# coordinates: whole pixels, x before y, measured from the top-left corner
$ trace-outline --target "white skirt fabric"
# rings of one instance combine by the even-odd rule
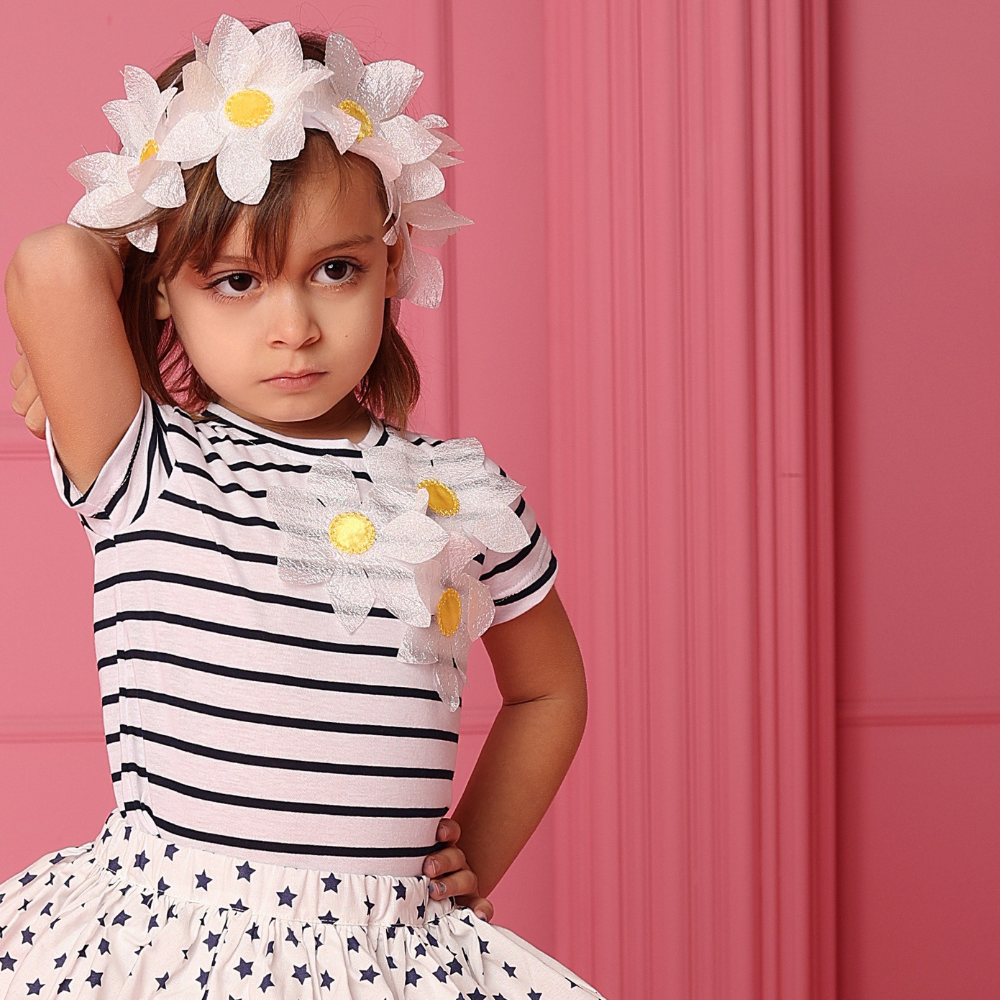
[[[48,854],[0,885],[0,1000],[78,1000],[285,1000],[545,1000],[601,998],[596,991],[568,969],[505,928],[482,921],[469,909],[429,897],[429,878],[337,873],[259,863],[173,843],[135,827],[115,808],[93,842]]]

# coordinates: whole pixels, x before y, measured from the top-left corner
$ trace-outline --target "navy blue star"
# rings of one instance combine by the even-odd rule
[[[4,955],[0,957],[0,971],[9,970],[13,970],[17,959],[10,956],[9,951]]]
[[[117,857],[108,860],[107,869],[113,873],[116,873],[121,870],[122,866],[119,861]]]
[[[493,1000],[506,1000],[506,998],[501,994],[495,994]]]
[[[112,835],[109,829],[105,829],[101,839],[103,843]]]
[[[507,973],[509,977],[516,978],[515,974],[516,972],[516,967],[511,966],[505,961],[503,966],[503,970]]]
[[[263,977],[259,987],[261,991],[266,993],[266,989],[274,986],[271,978],[271,974],[269,973]]]
[[[103,937],[99,945],[99,952],[102,954],[109,953],[110,949],[109,941]]]
[[[531,989],[528,994],[529,1000],[542,1000],[542,994],[535,991]]]
[[[196,978],[197,982],[203,987],[205,987],[207,983],[209,974],[208,970],[200,969],[199,974]]]
[[[148,864],[150,859],[147,858],[143,849],[139,854],[135,854],[135,865],[144,871],[145,865]]]
[[[147,908],[151,908],[154,895],[153,893],[141,893],[141,901]]]
[[[397,899],[405,899],[407,890],[405,886],[400,882],[393,886]]]
[[[480,953],[488,953],[489,949],[488,942],[480,938],[479,939]]]
[[[571,990],[572,989],[579,988],[577,984],[573,981],[567,977],[564,977],[570,985]]]
[[[323,878],[322,880],[324,884],[324,891],[331,891],[338,892],[340,884],[342,880],[338,879],[333,873],[328,876]]]
[[[32,983],[27,984],[27,994],[29,995],[33,994],[40,995],[40,990],[44,985],[37,977],[36,980]]]
[[[30,931],[30,927],[22,930],[22,944],[26,943],[31,945],[33,942],[34,932]]]
[[[328,972],[325,969],[322,974],[321,987],[329,987],[334,981],[333,977],[330,976]]]
[[[78,952],[78,957],[86,957],[86,952],[89,945],[85,944]]]
[[[387,956],[386,959],[388,966],[393,969],[397,968],[394,958],[391,956]]]
[[[93,988],[100,985],[103,972],[93,970],[89,975],[87,980]]]
[[[214,949],[218,944],[221,936],[213,932],[209,931],[208,936],[203,943],[205,943],[210,949]]]
[[[57,916],[54,920],[49,923],[49,925],[50,929],[54,927],[57,922],[62,918]]]
[[[54,961],[55,968],[60,968],[64,963],[67,957],[67,953],[63,953],[61,956],[57,957]]]
[[[124,833],[124,840],[130,840],[130,835],[132,828],[130,825],[126,825]]]
[[[55,864],[63,860],[63,857],[59,851],[55,856],[49,859],[50,864]]]
[[[250,876],[257,870],[252,868],[248,862],[245,862],[236,868],[238,874],[237,879],[243,878],[250,882]]]
[[[243,903],[241,898],[236,901],[230,904],[231,908],[239,912],[247,910],[249,908]]]
[[[62,981],[59,986],[57,993],[66,992],[70,991],[71,978],[67,978]]]
[[[288,927],[287,932],[286,939],[284,940],[290,941],[296,946],[300,943],[294,934],[292,927]]]
[[[174,844],[170,844],[165,847],[165,854],[169,860],[173,860],[174,854],[178,851],[178,847]]]
[[[254,923],[251,928],[244,932],[251,937],[251,940],[255,940],[259,939],[258,924]]]
[[[234,967],[234,971],[239,972],[241,980],[252,973],[252,962],[247,961],[241,957],[238,967]]]
[[[299,979],[300,984],[304,983],[305,979],[310,977],[305,964],[298,966],[294,966],[293,978]]]
[[[19,880],[22,885],[26,885],[36,878],[37,876],[27,871]]]
[[[122,910],[115,917],[112,922],[113,925],[119,924],[124,925],[127,920],[131,915]]]
[[[51,915],[52,900],[50,901],[41,909],[40,914],[45,915]]]
[[[161,977],[154,977],[158,984],[158,989],[164,989],[166,985],[167,981],[169,977],[169,972],[165,972]]]
[[[276,893],[279,898],[279,905],[285,905],[292,906],[292,901],[296,896],[297,894],[291,892],[290,887],[286,885],[286,889]]]
[[[376,976],[381,975],[378,971],[374,969],[374,966],[370,966],[367,970],[362,970],[360,973],[360,980],[374,983]]]
[[[64,883],[64,885],[68,887],[70,882],[74,877],[75,879],[75,873],[68,876]]]
[[[417,981],[422,977],[417,973],[416,969],[411,968],[407,972],[405,981],[406,985],[415,986],[417,985]]]
[[[170,887],[161,876],[157,885],[157,891],[161,894],[166,892]]]
[[[425,904],[421,903],[417,905],[417,914],[420,919],[424,918],[426,908]]]
[[[332,914],[332,911],[328,910],[327,915],[320,915],[320,920],[325,923],[336,923],[338,920],[338,918]]]
[[[49,878],[45,884],[50,885],[54,883],[56,875],[54,871],[50,873]]]
[[[374,908],[374,904],[371,900],[366,897],[365,902],[369,915]]]
[[[480,992],[477,986],[469,996],[469,1000],[487,1000],[486,995]]]
[[[448,967],[450,972],[454,974],[460,974],[462,971],[462,967],[461,963],[456,959],[458,958],[453,958]]]
[[[272,954],[274,947],[274,940],[269,940],[266,951],[267,954]]]
[[[152,914],[149,919],[147,927],[147,931],[151,930],[154,927],[158,926],[158,919],[156,914]]]
[[[433,974],[439,981],[443,983],[447,981],[448,977],[448,972],[444,968],[439,965],[437,969]]]
[[[432,947],[438,947],[438,942],[433,935],[428,932],[427,934],[427,938]]]
[[[21,907],[18,908],[23,911],[26,911],[31,901],[29,898],[25,898],[22,903]]]
[[[207,872],[204,868],[202,874],[196,874],[197,883],[196,888],[208,890],[208,884],[212,879],[212,877],[207,876]]]

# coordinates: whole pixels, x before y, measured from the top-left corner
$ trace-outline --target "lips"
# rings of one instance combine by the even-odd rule
[[[321,370],[311,369],[305,369],[299,371],[282,373],[263,380],[265,384],[277,389],[284,390],[308,389],[317,383],[326,372]]]

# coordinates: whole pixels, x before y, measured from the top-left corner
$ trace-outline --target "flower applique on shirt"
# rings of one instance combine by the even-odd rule
[[[427,515],[428,491],[409,491],[383,484],[375,484],[362,501],[354,476],[346,464],[331,456],[322,456],[307,475],[305,489],[281,486],[268,491],[268,507],[283,534],[278,563],[279,578],[290,583],[310,584],[325,583],[332,608],[347,631],[353,634],[366,618],[376,601],[409,625],[427,628],[432,617],[418,591],[413,567],[439,554],[448,540],[448,533]]]
[[[429,496],[428,510],[432,518],[448,531],[464,533],[485,548],[500,552],[514,552],[529,543],[530,539],[520,519],[510,506],[523,492],[524,487],[509,478],[489,471],[481,443],[474,437],[448,440],[436,446],[431,456],[416,445],[397,436],[391,436],[387,444],[363,449],[366,465],[375,483],[412,491],[425,489]]]
[[[435,664],[434,683],[445,704],[453,713],[459,707],[461,692],[465,682],[468,657],[472,643],[481,636],[492,623],[495,610],[493,600],[487,587],[466,571],[478,548],[461,533],[451,533],[448,542],[437,556],[415,568],[418,591],[433,618],[429,627],[408,626],[397,655],[403,662]]]

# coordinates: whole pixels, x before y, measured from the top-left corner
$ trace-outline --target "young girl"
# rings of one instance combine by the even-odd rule
[[[154,79],[126,66],[124,99],[104,105],[123,150],[86,156],[70,167],[87,189],[68,222],[28,236],[6,272],[7,309],[23,355],[14,370],[15,409],[46,436],[59,495],[79,515],[95,557],[95,638],[116,806],[93,841],[45,856],[0,886],[0,998],[185,998],[314,997],[536,1000],[599,995],[570,971],[489,919],[488,895],[531,835],[563,778],[583,732],[587,698],[578,647],[554,588],[556,560],[517,484],[469,438],[440,441],[406,429],[419,390],[418,368],[395,326],[400,299],[435,307],[441,296],[441,266],[410,239],[435,247],[469,221],[442,202],[443,168],[458,162],[443,118],[403,114],[423,75],[400,60],[364,64],[346,37],[299,35],[288,22],[251,29],[224,15],[210,37]],[[468,648],[483,636],[504,701],[462,800],[447,821]]]

